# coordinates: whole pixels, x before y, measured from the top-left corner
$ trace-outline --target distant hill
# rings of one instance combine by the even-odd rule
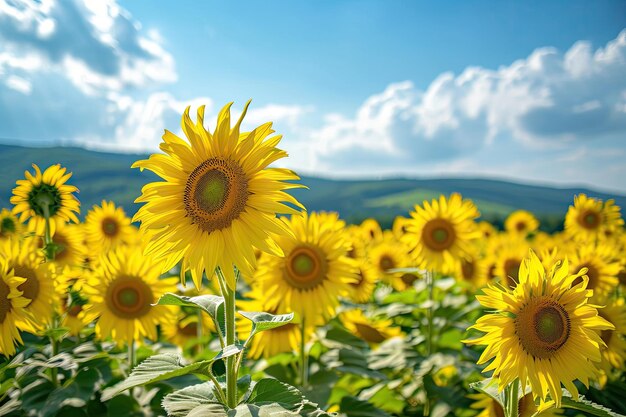
[[[459,192],[476,203],[484,218],[500,224],[508,213],[516,209],[524,209],[536,213],[542,220],[547,231],[559,228],[565,213],[575,194],[582,193],[603,199],[614,198],[619,206],[626,207],[626,196],[611,195],[582,188],[557,188],[522,184],[490,179],[408,179],[360,180],[334,180],[310,177],[302,177],[302,183],[308,186],[309,190],[294,190],[293,194],[311,211],[326,210],[338,211],[343,218],[350,222],[358,222],[367,217],[376,217],[386,226],[390,225],[393,218],[398,215],[406,215],[415,204],[420,204],[423,200],[435,198],[440,194]],[[103,199],[112,200],[123,207],[130,216],[139,208],[133,201],[140,194],[141,186],[158,178],[149,172],[129,168],[134,161],[145,158],[147,155],[96,152],[74,147],[33,148],[0,144],[0,207],[10,207],[9,199],[16,180],[22,178],[25,170],[30,169],[33,162],[43,168],[54,163],[60,163],[74,173],[71,182],[79,188],[83,213]]]

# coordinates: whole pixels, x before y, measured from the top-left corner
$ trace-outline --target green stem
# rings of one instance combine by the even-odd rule
[[[301,338],[300,349],[300,378],[301,386],[304,388],[308,385],[308,358],[306,350],[305,327],[305,321],[303,317],[300,326],[300,334]]]
[[[136,354],[135,347],[135,342],[136,341],[132,340],[128,343],[128,372],[130,374],[135,365],[135,352]]]
[[[54,337],[50,337],[50,340],[52,352],[52,357],[55,357],[59,352],[59,346],[58,341],[56,341]],[[50,368],[51,375],[51,379],[54,386],[58,386],[59,385],[58,378],[58,370],[55,366]]]
[[[518,399],[519,389],[519,384],[517,379],[510,384],[505,388],[505,409],[506,417],[519,417],[519,403]]]
[[[230,289],[219,266],[216,271],[224,299],[225,315],[226,346],[234,345],[236,340],[235,327],[235,305],[236,295],[235,290]],[[226,359],[226,376],[227,398],[227,406],[232,409],[236,407],[237,403],[237,382],[238,372],[236,368],[236,359],[233,355]]]

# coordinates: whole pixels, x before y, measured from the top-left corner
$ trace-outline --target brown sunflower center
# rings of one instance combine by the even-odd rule
[[[361,338],[366,341],[372,343],[380,343],[387,339],[386,338],[385,335],[378,330],[372,326],[365,323],[354,323],[356,331]]]
[[[189,176],[186,185],[184,193],[184,203],[187,214],[198,227],[209,233],[215,230],[219,230],[229,227],[245,208],[249,193],[247,179],[242,167],[230,159],[210,158],[195,168]]]
[[[473,260],[469,260],[463,259],[461,262],[461,268],[463,279],[468,280],[473,280],[475,273],[476,267],[475,269],[475,264]]]
[[[601,221],[601,215],[597,211],[591,210],[585,210],[580,213],[578,219],[578,223],[584,228],[591,230],[596,229],[600,225]]]
[[[139,278],[130,276],[120,276],[108,286],[105,298],[107,306],[113,313],[119,317],[127,319],[133,319],[143,316],[149,312],[151,305],[154,301],[154,297],[151,289],[144,281]]]
[[[28,305],[37,299],[40,291],[40,283],[35,270],[29,267],[18,265],[14,267],[14,275],[20,277],[27,279],[16,288],[23,293],[22,296],[27,299],[31,300]]]
[[[106,236],[110,237],[114,237],[118,234],[119,230],[119,226],[118,222],[114,219],[109,217],[103,219],[101,225],[102,231]]]
[[[527,303],[518,314],[515,320],[515,329],[519,340],[524,350],[536,358],[546,359],[552,357],[556,351],[566,343],[569,337],[571,328],[569,316],[564,307],[559,303],[551,299],[545,298],[536,298]]]
[[[507,258],[504,263],[504,267],[505,277],[509,286],[514,288],[517,284],[519,276],[519,270],[521,263],[521,259],[513,258]]]
[[[390,256],[386,254],[382,256],[381,257],[379,261],[379,266],[382,271],[387,271],[387,270],[395,268],[395,263],[394,259]]]
[[[321,284],[325,278],[328,270],[327,260],[319,248],[312,246],[299,246],[292,250],[286,260],[286,266],[284,276],[287,282],[294,287],[305,290],[313,288]]]
[[[527,224],[523,221],[518,221],[515,225],[515,229],[519,232],[525,231],[527,228]]]
[[[12,218],[8,217],[4,217],[0,222],[0,237],[3,237],[11,235],[15,233],[16,231],[16,226],[15,222]]]
[[[55,261],[63,261],[67,259],[69,254],[69,244],[68,240],[66,236],[62,234],[57,232],[53,237],[53,241],[56,246],[57,244],[57,249],[55,253]]]
[[[453,245],[456,239],[455,229],[451,223],[444,219],[439,218],[428,221],[425,225],[422,232],[422,240],[425,246],[434,251],[438,251],[439,252],[450,249]]]
[[[8,285],[4,281],[3,279],[0,279],[0,324],[3,323],[6,317],[11,310],[12,306],[11,302],[8,297],[10,293],[10,289]]]
[[[588,270],[586,274],[588,279],[587,289],[595,289],[599,282],[599,276],[600,276],[598,268],[591,264],[582,264],[573,270],[578,271],[583,268],[587,268]],[[577,285],[582,282],[582,277],[578,277],[573,281],[572,286]]]
[[[54,216],[62,206],[61,194],[57,187],[46,183],[41,183],[41,184],[34,186],[29,193],[28,198],[29,208],[34,211],[37,216],[44,217],[46,213],[46,206],[49,215]]]
[[[419,276],[415,274],[409,273],[404,273],[400,278],[403,283],[408,286],[412,286],[414,282],[418,280]]]
[[[198,333],[198,327],[197,322],[191,322],[183,326],[179,326],[179,331],[182,335],[190,337],[196,337]]]

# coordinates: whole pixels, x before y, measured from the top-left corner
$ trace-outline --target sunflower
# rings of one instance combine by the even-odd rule
[[[15,237],[16,238],[20,236],[22,232],[23,226],[16,216],[11,213],[8,209],[2,209],[0,212],[0,242],[9,238]]]
[[[500,278],[501,282],[506,282],[508,286],[513,287],[517,284],[520,267],[529,249],[528,243],[523,239],[515,235],[507,234],[502,235],[503,242],[494,252],[494,256],[496,260],[495,265],[495,276]]]
[[[398,327],[394,327],[392,320],[388,319],[377,320],[373,320],[365,316],[362,310],[358,309],[355,309],[342,312],[338,317],[348,331],[372,345],[377,345],[388,339],[401,335],[402,333]]]
[[[554,407],[554,401],[536,403],[531,392],[520,398],[518,402],[518,412],[519,417],[550,417],[562,415],[562,410]],[[475,400],[469,407],[481,411],[474,417],[504,417],[505,413],[503,408],[497,401],[483,393],[469,394],[469,398]]]
[[[350,287],[351,289],[349,298],[357,303],[365,303],[371,300],[378,278],[376,270],[368,261],[362,259],[355,261],[357,265],[356,281],[350,283]]]
[[[487,221],[481,221],[477,223],[477,226],[481,233],[483,238],[487,240],[491,238],[493,236],[497,234],[497,231],[493,225]]]
[[[129,343],[134,340],[141,342],[144,336],[152,340],[157,340],[157,325],[166,323],[175,319],[173,307],[167,306],[152,306],[165,292],[176,292],[176,278],[159,279],[161,265],[149,256],[144,256],[140,248],[121,246],[101,257],[97,268],[89,277],[83,286],[83,290],[88,299],[81,318],[88,322],[98,320],[96,327],[96,335],[102,339],[111,336],[118,344]]]
[[[252,340],[247,354],[250,358],[255,359],[262,357],[268,359],[282,353],[291,353],[299,350],[301,345],[302,335],[300,327],[301,324],[291,322],[276,328],[257,333]],[[263,311],[273,314],[285,314],[289,311],[269,307],[263,296],[258,289],[254,289],[251,293],[247,294],[248,300],[238,302],[242,310],[247,311]],[[243,341],[248,337],[252,328],[251,321],[240,317],[238,328],[239,336]]]
[[[14,276],[26,279],[16,289],[22,292],[22,297],[28,299],[29,303],[24,307],[34,318],[33,322],[17,322],[30,332],[38,330],[41,326],[50,322],[57,297],[55,295],[52,273],[53,268],[50,264],[46,264],[42,251],[37,249],[35,237],[19,241],[9,240],[3,243],[0,249],[0,257],[5,259],[9,268],[13,270]]]
[[[475,252],[471,257],[460,259],[457,263],[457,268],[454,276],[460,281],[469,283],[474,288],[479,288],[487,284],[489,279],[488,274],[489,263]]]
[[[190,269],[195,286],[200,288],[203,271],[211,278],[216,267],[220,267],[231,289],[235,288],[234,265],[245,275],[252,275],[256,261],[254,247],[281,257],[282,252],[275,242],[275,236],[290,236],[291,232],[275,215],[299,212],[283,203],[287,202],[303,209],[302,205],[284,190],[299,186],[285,181],[299,180],[295,173],[287,169],[267,168],[268,165],[288,155],[276,147],[282,136],[266,137],[273,133],[270,122],[247,133],[240,134],[240,125],[247,111],[249,101],[235,126],[231,128],[230,103],[219,112],[216,130],[212,134],[203,127],[204,106],[199,107],[195,124],[190,120],[188,107],[182,118],[182,128],[189,141],[185,142],[169,131],[165,131],[161,148],[168,155],[152,154],[149,159],[136,162],[133,167],[151,170],[166,181],[146,184],[136,202],[144,203],[132,220],[141,222],[141,229],[150,231],[146,253],[165,261],[163,271],[168,271],[182,259],[182,272]]]
[[[357,282],[357,268],[355,262],[346,256],[349,249],[349,242],[345,240],[344,222],[338,218],[338,213],[316,213],[295,215],[289,220],[282,218],[285,226],[293,231],[295,238],[281,236],[278,241],[284,252],[285,257],[273,256],[264,257],[257,271],[257,279],[267,300],[268,308],[279,311],[294,311],[308,325],[312,326],[322,324],[333,316],[339,303],[339,297],[349,295],[351,283]]]
[[[6,259],[0,258],[0,354],[7,356],[12,356],[15,352],[15,345],[23,343],[19,331],[19,323],[29,323],[31,319],[25,308],[31,301],[23,297],[23,292],[18,289],[27,279],[15,276]]]
[[[366,218],[359,226],[361,233],[361,237],[366,245],[377,242],[379,240],[383,238],[383,232],[381,227],[377,220],[372,218]]]
[[[74,336],[79,335],[82,330],[91,323],[84,321],[83,308],[87,301],[81,290],[85,278],[86,271],[81,268],[66,266],[61,269],[57,269],[54,275],[55,288],[61,302],[58,309],[61,319],[61,327],[69,328],[69,333]]]
[[[409,222],[409,219],[402,216],[398,216],[394,219],[392,227],[392,231],[396,239],[401,240],[404,235],[407,231],[407,227]]]
[[[608,300],[603,300],[604,308],[598,310],[600,315],[615,327],[614,330],[601,330],[600,335],[607,347],[602,352],[602,361],[600,367],[607,375],[612,373],[613,370],[624,370],[626,358],[626,309],[625,302],[623,298]]]
[[[569,207],[565,219],[565,230],[567,234],[575,240],[584,242],[601,239],[606,236],[607,232],[610,233],[623,226],[624,222],[620,214],[620,208],[614,204],[614,200],[609,200],[605,203],[597,199],[588,197],[584,194],[580,194],[574,197],[574,205]]]
[[[587,303],[592,291],[586,289],[587,279],[573,286],[573,282],[581,275],[570,275],[568,261],[558,262],[547,275],[543,266],[531,249],[530,257],[525,259],[520,268],[518,285],[513,289],[504,286],[490,285],[476,298],[485,308],[497,311],[479,318],[473,328],[486,334],[478,338],[463,341],[467,344],[487,345],[478,361],[478,365],[493,360],[482,372],[493,371],[493,376],[499,379],[500,390],[519,378],[523,391],[529,384],[534,395],[545,401],[548,395],[560,408],[562,394],[561,383],[577,398],[579,394],[573,381],[577,379],[587,386],[590,378],[597,376],[596,364],[601,360],[601,347],[604,343],[596,331],[614,329],[611,324],[599,316],[596,307]]]
[[[19,221],[23,222],[30,218],[34,225],[35,232],[40,236],[44,234],[46,226],[46,215],[50,220],[50,236],[54,235],[56,220],[79,222],[76,216],[81,205],[73,193],[79,191],[76,187],[66,184],[73,173],[66,173],[66,168],[62,168],[59,164],[48,167],[42,174],[40,168],[34,163],[35,175],[25,170],[26,179],[17,181],[17,187],[13,189],[13,195],[10,199],[10,203],[14,204],[13,213],[19,216]]]
[[[405,268],[413,266],[410,258],[408,254],[409,250],[404,243],[398,242],[390,231],[385,231],[380,239],[371,245],[367,255],[370,263],[376,269],[377,277],[390,279],[394,274],[393,269]]]
[[[52,237],[52,241],[56,246],[55,256],[53,260],[54,265],[59,267],[72,266],[78,267],[83,265],[87,256],[87,249],[84,244],[84,238],[82,229],[77,225],[69,224],[56,220],[55,233]],[[39,239],[39,248],[42,248],[44,243],[42,239]],[[29,230],[33,227],[29,225]]]
[[[391,283],[394,289],[398,291],[404,291],[414,287],[415,282],[423,279],[424,277],[421,273],[417,272],[398,272],[395,276]]]
[[[527,211],[523,210],[518,210],[513,212],[509,215],[505,221],[505,229],[509,232],[515,234],[519,234],[525,236],[537,230],[539,226],[539,222],[533,214]]]
[[[609,294],[616,289],[619,283],[618,275],[620,271],[621,267],[620,263],[614,259],[615,251],[613,247],[603,243],[596,245],[577,245],[569,255],[570,263],[570,273],[576,273],[583,268],[587,269],[586,275],[588,278],[588,283],[587,288],[593,290],[594,298],[604,296]]]
[[[171,321],[163,325],[162,329],[164,338],[168,341],[184,349],[193,341],[198,342],[199,328],[198,330],[199,316],[196,310],[188,311],[181,307],[177,312],[175,321]],[[207,332],[215,332],[216,330],[212,320],[207,315],[203,313],[201,323],[202,329],[199,331],[203,334],[207,334]]]
[[[424,268],[446,273],[453,271],[457,260],[467,256],[471,240],[480,237],[480,233],[476,227],[474,219],[479,216],[479,212],[471,201],[462,199],[461,194],[453,193],[448,200],[442,195],[439,199],[431,202],[424,201],[423,206],[415,206],[415,211],[411,212],[411,218],[407,227],[406,240],[415,255]]]
[[[85,229],[87,241],[92,249],[101,252],[105,252],[121,244],[127,244],[131,239],[132,229],[131,222],[121,207],[116,207],[114,203],[102,200],[101,206],[94,205],[85,218]]]

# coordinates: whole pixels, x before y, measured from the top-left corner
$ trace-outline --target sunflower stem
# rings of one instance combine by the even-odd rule
[[[59,352],[59,344],[57,340],[52,336],[50,336],[51,350],[51,358],[54,358]],[[58,370],[56,367],[52,367],[51,366],[50,371],[51,380],[54,386],[58,386],[59,385],[58,378]],[[56,320],[53,321],[53,326],[56,327]]]
[[[135,348],[135,344],[134,340],[131,340],[128,344],[128,373],[130,374],[132,370],[135,365],[135,352],[136,354]]]
[[[519,403],[518,399],[519,391],[519,384],[517,379],[510,384],[505,388],[505,409],[506,417],[519,417]]]
[[[49,206],[48,202],[42,200],[42,206],[44,214],[45,221],[44,242],[44,250],[46,258],[49,261],[54,260],[56,253],[51,235],[50,221]]]
[[[224,298],[225,314],[226,346],[234,345],[236,340],[235,329],[235,308],[236,294],[235,290],[229,287],[221,270],[218,266],[216,273],[220,282],[221,291]],[[234,356],[229,356],[226,360],[226,370],[227,406],[232,409],[236,407],[237,403],[237,379],[238,373],[236,359]]]
[[[305,388],[308,383],[308,358],[306,350],[305,327],[305,320],[303,317],[300,326],[300,334],[301,338],[300,345],[300,377],[301,387]]]

